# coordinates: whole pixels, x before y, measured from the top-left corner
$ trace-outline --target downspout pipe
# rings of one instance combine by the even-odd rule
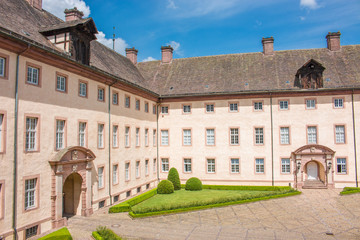
[[[108,176],[109,190],[110,205],[112,205],[111,186],[111,168],[112,170],[111,161],[111,123],[111,86],[113,86],[114,85],[116,81],[115,81],[109,85],[108,86],[108,119],[109,123],[108,130],[109,134],[108,135],[108,164],[109,162],[108,172],[109,178]]]
[[[352,96],[351,94],[352,100],[352,112],[353,128],[353,139],[354,145],[355,169],[355,177],[356,187],[358,187],[358,178],[357,161],[357,154],[356,133],[355,121],[354,104],[354,90],[352,90]]]
[[[272,169],[272,186],[274,186],[274,155],[273,151],[274,147],[273,140],[273,113],[272,96],[270,92],[270,107],[271,123],[271,153]]]
[[[15,99],[14,120],[14,147],[13,145],[14,153],[13,151],[14,157],[13,178],[13,213],[12,226],[14,233],[14,239],[16,240],[18,239],[17,228],[17,192],[17,163],[18,157],[17,153],[18,143],[17,145],[18,139],[18,108],[19,98],[18,94],[19,76],[19,61],[20,55],[27,51],[30,47],[28,44],[27,48],[17,54],[16,63],[16,69],[15,90]]]
[[[157,159],[157,176],[158,184],[160,180],[159,173],[159,166],[160,162],[159,155],[159,111],[160,103],[157,103],[156,106],[156,114],[157,118],[156,121],[157,126],[156,137],[156,143]]]

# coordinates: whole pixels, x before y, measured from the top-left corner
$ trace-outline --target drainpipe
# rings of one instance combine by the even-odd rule
[[[271,153],[272,169],[272,186],[274,186],[274,162],[273,145],[273,119],[272,102],[272,95],[270,92],[270,106],[271,122]]]
[[[358,187],[358,179],[357,162],[357,158],[356,141],[356,137],[355,122],[354,105],[354,90],[352,90],[352,112],[353,128],[353,135],[354,147],[355,163],[355,175],[356,187]]]
[[[108,140],[108,149],[109,147],[108,154],[108,158],[109,168],[108,172],[109,178],[109,189],[110,205],[112,205],[111,187],[111,168],[112,170],[111,161],[111,110],[111,96],[111,86],[115,84],[116,81],[113,82],[113,83],[108,86],[108,116],[109,124],[108,131],[109,129]]]
[[[18,104],[19,100],[18,93],[19,71],[19,59],[20,55],[27,51],[30,47],[28,44],[27,48],[17,54],[16,63],[16,69],[15,90],[15,101],[14,122],[14,147],[13,145],[14,151],[14,159],[13,180],[13,212],[12,227],[14,231],[14,239],[16,240],[18,239],[16,226],[17,224],[17,218],[16,220],[17,212],[17,158],[18,160],[17,151],[17,147],[18,123]]]
[[[158,102],[156,105],[156,111],[157,119],[156,123],[157,123],[156,143],[157,157],[157,176],[158,184],[160,180],[159,175],[159,161],[160,163],[159,154],[159,108],[160,104]]]

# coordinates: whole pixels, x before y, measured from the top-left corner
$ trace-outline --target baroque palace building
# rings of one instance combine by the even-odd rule
[[[340,32],[326,34],[327,48],[280,51],[273,51],[274,38],[262,38],[263,52],[173,59],[171,46],[161,46],[162,60],[137,63],[137,50],[133,48],[126,49],[127,58],[96,42],[97,29],[92,18],[82,19],[83,14],[75,8],[65,10],[66,22],[42,9],[42,0],[0,0],[0,239],[12,239],[15,234],[21,240],[67,224],[67,217],[73,215],[89,216],[98,209],[115,203],[155,187],[160,179],[166,179],[169,168],[178,168],[182,182],[193,176],[198,177],[206,184],[261,185],[290,185],[296,188],[341,188],[345,186],[357,186],[358,180],[357,155],[360,151],[360,131],[354,128],[360,125],[360,45],[340,46]]]

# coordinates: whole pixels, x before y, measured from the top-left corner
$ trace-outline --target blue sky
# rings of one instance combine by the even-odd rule
[[[76,7],[84,12],[85,16],[93,17],[99,32],[98,40],[107,46],[112,47],[113,28],[115,25],[116,43],[116,51],[124,54],[125,47],[134,47],[139,50],[138,61],[157,59],[161,58],[160,46],[171,44],[174,48],[174,58],[178,58],[262,51],[261,38],[271,36],[275,37],[274,50],[281,50],[327,47],[325,37],[328,32],[341,31],[341,45],[360,44],[360,0],[354,0],[62,0],[43,0],[43,8],[64,19],[63,9]]]

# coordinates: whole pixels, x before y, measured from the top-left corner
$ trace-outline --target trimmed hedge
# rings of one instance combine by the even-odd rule
[[[160,194],[170,194],[174,192],[174,186],[172,182],[168,180],[164,180],[160,181],[160,182],[157,187],[157,193]]]
[[[92,232],[92,235],[95,239],[100,240],[121,240],[123,239],[116,234],[110,229],[106,227],[102,226],[98,226],[96,231]]]
[[[71,240],[73,239],[70,233],[66,227],[65,227],[56,231],[44,236],[38,239],[41,240],[47,240],[58,239],[67,240]]]
[[[206,209],[210,208],[219,207],[237,204],[241,204],[264,200],[279,198],[297,195],[301,194],[301,192],[294,190],[293,191],[286,193],[282,193],[275,195],[268,196],[257,198],[243,200],[237,201],[220,203],[208,205],[189,207],[185,208],[181,208],[169,210],[153,212],[143,213],[136,214],[132,212],[129,212],[129,215],[134,218],[138,218],[145,217],[160,215],[171,214],[190,211]]]
[[[109,208],[109,213],[130,212],[128,211],[131,211],[131,206],[133,206],[152,197],[152,196],[156,195],[157,191],[157,189],[156,188],[139,195],[128,200],[113,206]]]
[[[339,193],[341,194],[339,195],[345,195],[349,194],[360,193],[360,188],[354,187],[344,187],[343,191]]]
[[[171,168],[169,171],[167,179],[168,180],[172,182],[174,187],[174,190],[180,190],[181,188],[181,184],[179,176],[179,174],[176,168]]]
[[[195,177],[193,177],[191,178],[186,181],[185,190],[196,191],[202,190],[202,184],[201,180]]]
[[[204,189],[223,190],[239,190],[258,191],[290,191],[292,188],[289,186],[243,186],[225,185],[202,185],[203,190]],[[185,185],[182,185],[183,188],[185,188]]]

